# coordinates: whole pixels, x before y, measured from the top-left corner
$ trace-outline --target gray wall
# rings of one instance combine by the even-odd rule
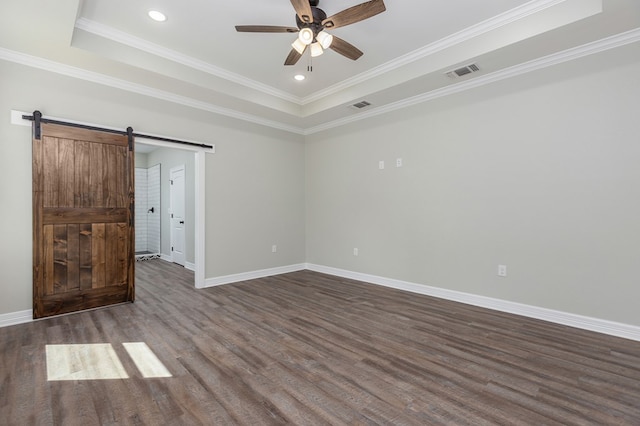
[[[312,136],[306,141],[307,259],[309,263],[470,293],[640,326],[640,160],[640,63],[635,45],[619,56],[610,52],[533,73]],[[497,264],[507,264],[508,277],[497,277]],[[403,158],[404,167],[395,168],[395,158]],[[377,169],[379,160],[387,162],[384,170]],[[353,247],[359,248],[359,256],[353,256]]]
[[[5,243],[0,258],[0,314],[31,309],[31,165],[30,128],[9,125],[9,111],[39,109],[48,115],[184,138],[216,144],[216,154],[206,156],[206,278],[306,262],[539,306],[640,326],[638,277],[640,266],[640,194],[637,186],[640,181],[640,102],[640,61],[635,44],[615,52],[611,51],[303,138],[47,72],[0,61],[0,132],[0,167],[10,179],[0,180],[3,205],[0,228]],[[508,265],[508,278],[496,277],[497,264]],[[393,167],[397,157],[403,158],[404,168]],[[380,159],[386,162],[385,170],[377,170]],[[278,253],[271,253],[271,244],[278,244]],[[357,257],[351,253],[355,246],[361,251]]]
[[[0,234],[5,242],[0,253],[0,315],[32,309],[31,150],[31,128],[9,124],[11,109],[26,111],[40,110],[47,116],[65,117],[70,119],[121,128],[131,126],[138,131],[216,144],[217,152],[206,156],[207,179],[205,199],[206,213],[206,278],[301,263],[305,260],[304,233],[304,146],[302,137],[249,124],[111,88],[0,60],[0,168],[7,178],[0,180],[0,196],[3,202],[0,224]],[[278,243],[278,253],[271,254],[271,246]],[[247,153],[260,156],[248,158]]]
[[[136,168],[144,168],[144,169],[148,168],[148,155],[149,154],[136,152],[134,157],[135,165]]]

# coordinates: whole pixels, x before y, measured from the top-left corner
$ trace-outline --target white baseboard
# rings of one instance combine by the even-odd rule
[[[0,328],[29,322],[33,321],[33,312],[31,309],[10,313],[4,314],[0,314]]]
[[[392,279],[314,264],[306,264],[306,269],[314,271],[398,289],[481,307],[514,314],[610,335],[637,341],[640,341],[640,327],[611,321],[605,320],[559,311],[503,300],[419,284]]]
[[[296,264],[285,266],[272,268],[253,271],[205,279],[205,283],[204,288],[216,286],[265,277],[287,273],[298,271],[306,269],[306,264]]]
[[[314,264],[295,264],[285,266],[229,275],[205,279],[205,287],[210,287],[298,271],[306,269],[313,271],[388,287],[449,300],[537,319],[628,339],[640,342],[640,327],[626,324],[554,310],[498,299],[408,282]],[[0,315],[0,328],[29,322],[33,321],[33,310],[25,310]],[[163,260],[171,261],[170,256],[162,255]]]
[[[173,262],[172,257],[171,255],[164,254],[160,254],[160,259],[168,262]],[[195,271],[195,263],[189,262],[185,262],[184,267],[189,270],[194,271]]]

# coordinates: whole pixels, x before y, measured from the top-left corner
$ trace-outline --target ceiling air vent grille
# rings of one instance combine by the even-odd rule
[[[363,100],[364,101],[361,101],[352,105],[352,107],[358,109],[362,109],[371,105],[372,104],[368,102]]]
[[[466,66],[447,72],[446,74],[449,78],[454,79],[479,71],[480,70],[477,64],[471,64]]]

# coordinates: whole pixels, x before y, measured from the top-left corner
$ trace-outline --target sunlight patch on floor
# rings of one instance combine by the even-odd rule
[[[125,349],[134,362],[143,377],[146,378],[173,377],[170,373],[158,358],[144,342],[135,342],[133,343],[122,343]]]
[[[129,378],[111,344],[64,344],[62,345],[46,345],[47,376],[49,381],[78,380],[121,379]]]
[[[45,349],[46,355],[47,381],[91,380],[128,379],[129,375],[121,362],[112,345],[107,343],[98,344],[66,344],[46,345]],[[148,346],[143,342],[122,343],[143,378],[155,378],[172,377],[172,375]]]

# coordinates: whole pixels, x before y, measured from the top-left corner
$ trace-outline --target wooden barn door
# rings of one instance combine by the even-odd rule
[[[130,301],[134,301],[134,244],[133,211],[134,196],[132,136],[78,128],[63,125],[42,123],[39,136],[34,126],[33,148],[33,280],[34,319]]]

